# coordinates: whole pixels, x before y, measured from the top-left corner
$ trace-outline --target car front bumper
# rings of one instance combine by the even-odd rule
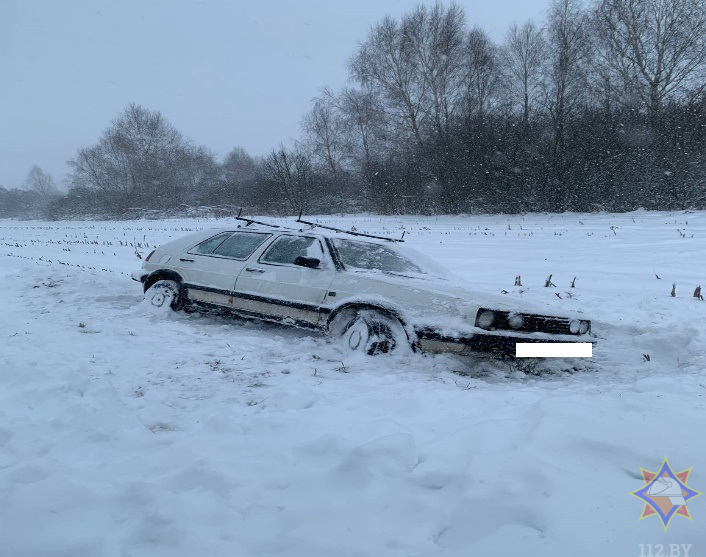
[[[573,336],[563,335],[524,335],[481,333],[456,336],[444,335],[427,329],[417,332],[419,347],[423,352],[442,353],[452,353],[460,355],[467,355],[481,353],[509,356],[516,356],[516,343],[570,343],[587,342],[595,345],[595,339],[585,334]]]

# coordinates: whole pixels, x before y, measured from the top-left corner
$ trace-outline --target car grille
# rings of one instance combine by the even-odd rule
[[[565,318],[519,313],[513,313],[504,311],[490,310],[482,308],[478,311],[478,315],[484,311],[492,311],[495,315],[495,320],[490,330],[506,330],[526,332],[539,332],[553,334],[560,334],[567,335],[572,334],[569,328],[570,320]],[[521,315],[524,319],[524,323],[522,327],[518,329],[513,329],[508,322],[511,315]]]

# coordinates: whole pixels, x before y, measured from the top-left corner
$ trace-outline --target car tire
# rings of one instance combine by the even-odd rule
[[[164,309],[170,309],[176,311],[180,309],[184,306],[184,298],[181,285],[177,281],[171,280],[158,280],[147,289],[144,294],[144,300],[154,307]]]
[[[354,352],[367,354],[371,356],[385,354],[399,354],[407,351],[411,348],[404,328],[398,320],[382,311],[370,309],[347,309],[339,313],[332,322],[330,328],[331,333],[341,339],[344,348]]]

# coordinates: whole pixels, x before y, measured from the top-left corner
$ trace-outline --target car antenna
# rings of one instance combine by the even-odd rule
[[[398,239],[394,238],[378,236],[359,232],[337,228],[308,221],[302,219],[302,212],[301,210],[296,222],[311,226],[331,230],[337,232],[356,236],[372,238],[395,242],[404,242],[404,236],[406,231],[403,231],[402,237]]]
[[[241,216],[242,212],[242,207],[241,207],[238,214],[234,219],[246,222],[246,226],[253,224],[257,224],[272,227],[279,228],[282,226],[274,224],[247,218]]]

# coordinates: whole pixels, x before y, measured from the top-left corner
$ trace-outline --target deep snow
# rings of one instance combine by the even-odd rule
[[[318,217],[321,222],[378,234],[405,235],[406,242],[485,290],[587,313],[599,338],[592,360],[554,361],[533,368],[482,359],[457,359],[449,356],[351,357],[323,335],[198,313],[163,314],[141,302],[140,286],[128,277],[152,247],[193,230],[224,225],[228,220],[57,223],[0,221],[0,554],[11,556],[358,556],[362,555],[639,556],[643,544],[692,544],[690,556],[706,555],[706,495],[688,503],[693,521],[675,516],[666,533],[655,516],[639,521],[643,505],[628,493],[643,486],[639,467],[656,471],[666,455],[677,471],[694,466],[688,486],[706,493],[705,403],[706,387],[706,303],[691,297],[697,284],[706,288],[706,213],[633,213],[627,214],[440,217]],[[542,287],[550,272],[556,288]],[[513,287],[515,275],[521,275],[524,288]]]

